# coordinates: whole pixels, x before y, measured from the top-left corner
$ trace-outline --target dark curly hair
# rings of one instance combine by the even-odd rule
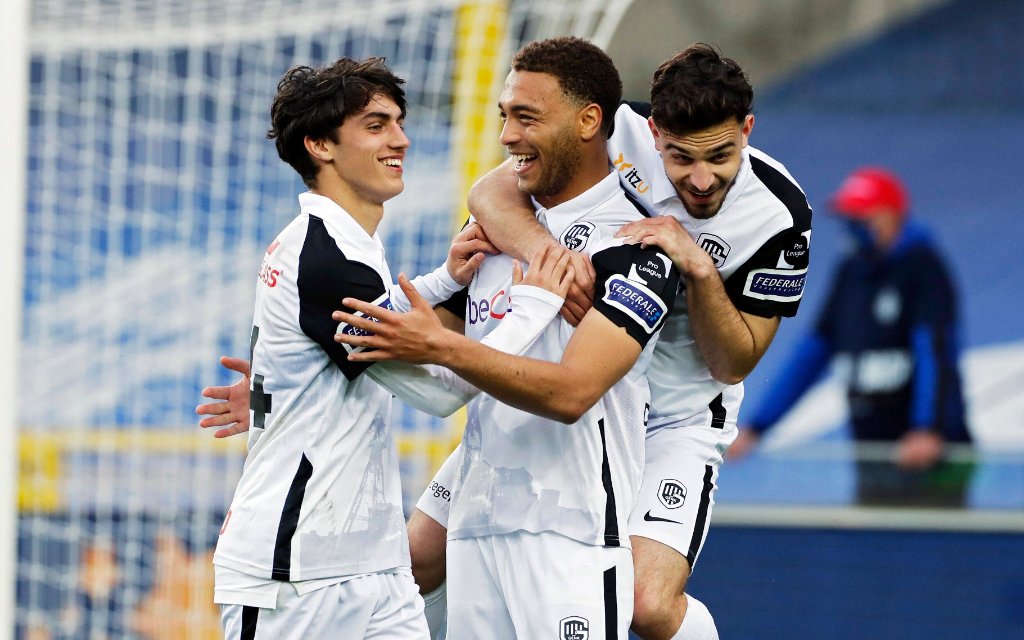
[[[742,122],[750,112],[754,93],[747,76],[736,62],[722,56],[720,52],[708,44],[697,43],[678,53],[661,65],[654,74],[651,91],[652,117],[657,127],[675,135],[683,135],[709,128],[731,119]]]
[[[394,75],[379,56],[360,61],[344,57],[330,65],[318,68],[299,66],[291,68],[279,82],[271,108],[271,126],[266,138],[275,140],[279,157],[295,169],[308,187],[314,188],[318,169],[304,146],[305,136],[319,140],[328,138],[333,142],[338,143],[337,131],[346,118],[363,110],[375,94],[387,95],[397,104],[404,118],[406,111],[405,93],[401,86],[405,81]]]
[[[611,58],[597,46],[581,38],[570,36],[564,36],[533,42],[523,47],[512,59],[512,70],[550,74],[557,79],[564,95],[574,104],[581,107],[595,102],[602,110],[601,133],[607,138],[610,134],[614,120],[614,114],[622,98],[622,83],[618,72]]]

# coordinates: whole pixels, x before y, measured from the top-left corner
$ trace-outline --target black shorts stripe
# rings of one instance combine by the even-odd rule
[[[619,529],[617,519],[615,498],[606,443],[604,420],[600,419],[598,423],[602,446],[602,482],[606,495],[605,527],[604,536],[604,547],[620,547]]]
[[[617,637],[618,622],[617,601],[617,577],[616,572],[617,568],[614,566],[603,572],[604,588],[605,630],[607,640],[615,640]]]
[[[713,488],[713,484],[712,480],[714,471],[712,466],[706,465],[699,505],[695,521],[693,534],[686,557],[692,570],[692,569],[701,550],[704,540],[710,506],[711,492]]]
[[[723,394],[719,393],[708,405],[712,418],[710,427],[720,429],[724,428],[727,415],[727,413],[723,403]]]
[[[282,581],[291,581],[290,574],[290,566],[292,542],[297,526],[304,495],[305,487],[311,476],[313,468],[309,460],[303,454],[299,465],[288,492],[283,509],[276,538],[273,561],[272,579]]]
[[[259,608],[252,606],[247,606],[243,605],[242,610],[242,624],[241,633],[239,637],[240,640],[255,640]]]

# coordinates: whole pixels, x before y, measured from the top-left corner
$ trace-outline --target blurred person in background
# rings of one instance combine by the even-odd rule
[[[829,206],[846,224],[853,242],[851,252],[841,261],[815,328],[801,340],[784,369],[765,393],[728,453],[735,460],[753,450],[764,433],[782,418],[835,361],[834,371],[846,387],[853,437],[858,442],[878,441],[895,443],[894,459],[858,459],[858,501],[863,504],[961,504],[971,465],[946,463],[947,443],[969,443],[958,363],[957,293],[947,265],[926,228],[909,215],[909,196],[899,177],[884,169],[864,166],[848,176],[833,197]]]

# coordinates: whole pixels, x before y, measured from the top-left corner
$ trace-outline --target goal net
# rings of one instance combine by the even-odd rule
[[[434,0],[29,0],[28,147],[24,246],[25,279],[19,381],[16,637],[37,640],[73,638],[219,638],[219,616],[212,603],[212,548],[244,459],[244,436],[221,441],[198,429],[193,411],[203,386],[234,381],[217,363],[218,354],[247,355],[255,276],[266,243],[294,216],[301,182],[265,138],[270,102],[280,75],[294,64],[325,64],[339,57],[385,56],[395,73],[407,79],[409,149],[405,193],[388,204],[382,231],[393,272],[422,273],[443,262],[451,235],[464,219],[463,203],[468,184],[500,159],[495,101],[510,53],[526,41],[559,33],[608,38],[620,14],[596,2],[518,2]],[[410,505],[456,438],[457,427],[400,406],[395,416],[407,501]]]

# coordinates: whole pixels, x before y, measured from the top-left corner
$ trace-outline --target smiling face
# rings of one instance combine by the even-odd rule
[[[582,163],[583,150],[576,122],[580,110],[572,106],[566,98],[556,78],[550,74],[524,71],[512,71],[507,78],[499,103],[503,125],[500,140],[515,161],[514,169],[520,190],[535,197],[545,207],[562,200],[561,195],[568,190]]]
[[[655,138],[657,148],[661,154],[665,171],[688,213],[696,219],[708,219],[717,214],[739,171],[742,157],[741,152],[747,145],[754,120],[751,114],[741,122],[730,119],[706,129],[678,136],[659,129],[650,121],[650,126]]]
[[[410,143],[403,129],[404,119],[398,106],[391,98],[382,94],[375,94],[364,109],[347,117],[336,132],[337,143],[330,139],[313,142],[323,146],[325,161],[317,177],[317,187],[337,193],[328,195],[335,198],[352,213],[366,205],[379,206],[404,190],[403,173],[404,156]]]

